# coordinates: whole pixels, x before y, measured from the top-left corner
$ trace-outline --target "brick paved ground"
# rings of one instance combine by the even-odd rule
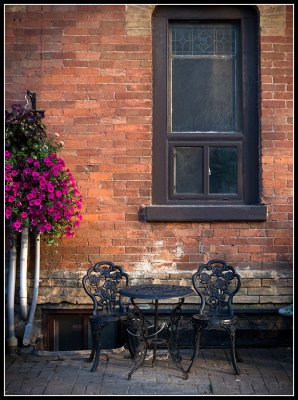
[[[293,352],[291,348],[251,348],[239,349],[239,355],[244,359],[239,365],[241,369],[241,375],[235,375],[231,364],[228,350],[223,348],[217,349],[201,349],[197,364],[186,381],[181,378],[181,372],[167,359],[165,354],[158,359],[155,366],[151,367],[150,360],[133,374],[131,380],[127,381],[127,376],[133,365],[133,361],[129,357],[128,352],[109,352],[109,362],[103,354],[98,368],[95,373],[90,372],[91,364],[85,362],[89,352],[75,352],[43,353],[43,355],[25,354],[21,353],[18,357],[6,356],[5,375],[5,395],[129,395],[177,395],[181,396],[194,395],[286,395],[293,396]],[[185,360],[182,364],[186,367],[189,362],[190,350],[183,350],[182,355]]]

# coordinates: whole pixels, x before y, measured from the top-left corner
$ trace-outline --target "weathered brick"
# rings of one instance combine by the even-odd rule
[[[211,223],[141,223],[138,219],[138,211],[141,204],[152,204],[151,192],[152,182],[152,15],[155,5],[30,5],[6,5],[6,30],[6,107],[22,100],[27,89],[37,91],[37,105],[46,111],[45,123],[49,133],[59,132],[65,144],[61,155],[73,174],[83,195],[83,220],[74,237],[62,239],[54,250],[42,244],[41,292],[39,303],[68,301],[76,303],[75,293],[56,291],[53,287],[54,281],[67,279],[66,289],[72,289],[79,279],[73,276],[66,278],[63,272],[83,271],[93,262],[104,259],[114,260],[123,264],[137,283],[139,278],[155,276],[156,281],[167,281],[164,270],[171,271],[174,282],[189,279],[200,263],[216,257],[224,258],[238,269],[242,277],[242,287],[235,303],[264,307],[290,302],[292,286],[291,268],[292,260],[292,216],[293,192],[292,188],[293,100],[293,58],[292,5],[258,5],[260,12],[260,78],[261,100],[260,106],[261,156],[261,198],[268,206],[268,220],[263,222]],[[84,296],[77,294],[81,302]]]

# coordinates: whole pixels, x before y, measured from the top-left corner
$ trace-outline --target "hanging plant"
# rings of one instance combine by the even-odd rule
[[[15,335],[14,320],[14,305],[17,257],[16,238],[21,235],[20,264],[20,313],[22,320],[26,322],[23,337],[23,345],[30,345],[31,335],[38,294],[40,265],[40,237],[44,238],[49,245],[56,243],[58,238],[73,236],[75,227],[79,225],[82,218],[81,213],[82,197],[69,170],[65,168],[65,162],[57,155],[63,144],[55,139],[47,138],[45,126],[42,122],[44,112],[35,110],[36,100],[35,93],[27,91],[27,94],[31,99],[33,109],[28,109],[28,99],[25,107],[19,104],[13,104],[11,112],[5,111],[5,214],[10,234],[10,261],[8,275],[8,293],[7,297],[8,321],[8,334],[7,343],[10,348],[16,348],[18,342]],[[29,317],[27,303],[27,266],[29,234],[33,235],[35,240],[35,269],[33,295],[31,303]]]
[[[5,130],[6,134],[5,167],[5,201],[6,205],[5,214],[8,221],[11,234],[14,238],[27,227],[34,236],[42,233],[48,244],[55,244],[58,238],[73,236],[75,227],[79,225],[82,218],[81,213],[82,198],[71,172],[66,168],[63,160],[56,155],[62,146],[62,142],[47,138],[45,127],[42,123],[43,112],[26,109],[18,104],[14,104],[11,112],[6,112]]]
[[[13,152],[17,152],[22,148],[27,148],[28,151],[38,149],[42,144],[47,145],[51,142],[47,139],[46,128],[42,121],[44,117],[44,111],[39,111],[26,108],[20,104],[13,104],[11,107],[11,112],[5,111],[5,146]],[[53,148],[59,149],[60,145],[53,143]]]

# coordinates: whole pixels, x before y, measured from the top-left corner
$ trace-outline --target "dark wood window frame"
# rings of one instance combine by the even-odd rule
[[[143,208],[143,216],[145,220],[150,221],[259,221],[266,221],[267,209],[266,205],[260,203],[259,104],[259,85],[258,81],[259,73],[258,61],[259,57],[259,21],[257,8],[253,6],[194,6],[157,6],[153,14],[152,24],[153,28],[153,170],[152,205]],[[242,111],[243,118],[241,135],[243,134],[242,143],[237,142],[237,133],[225,143],[225,134],[215,134],[211,135],[184,133],[183,138],[168,131],[168,46],[169,24],[174,21],[195,21],[236,22],[240,24],[241,31],[242,83],[242,96],[243,100]],[[241,196],[210,196],[203,198],[193,198],[189,196],[172,196],[172,157],[170,151],[174,144],[189,144],[199,146],[204,142],[210,145],[240,145],[243,158],[240,170],[241,176],[239,181]]]

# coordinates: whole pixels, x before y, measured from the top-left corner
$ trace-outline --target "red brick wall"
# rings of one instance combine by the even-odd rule
[[[42,246],[42,287],[39,302],[60,302],[63,290],[56,290],[59,285],[54,275],[66,279],[73,274],[80,280],[83,271],[96,261],[111,260],[123,265],[133,278],[153,277],[157,281],[161,279],[189,280],[199,263],[212,258],[223,258],[237,267],[244,279],[237,301],[258,307],[292,302],[292,182],[293,96],[293,7],[289,5],[259,5],[261,29],[260,41],[261,141],[261,173],[262,201],[268,205],[268,217],[266,222],[202,223],[146,223],[137,221],[139,206],[151,204],[152,75],[151,22],[152,5],[69,5],[11,5],[5,7],[5,26],[6,32],[5,59],[6,109],[14,102],[23,101],[27,89],[37,93],[37,107],[46,110],[45,122],[49,135],[59,133],[64,146],[61,156],[73,174],[84,197],[83,220],[74,238],[61,240],[56,247]],[[69,301],[77,302],[77,289],[67,292]]]

